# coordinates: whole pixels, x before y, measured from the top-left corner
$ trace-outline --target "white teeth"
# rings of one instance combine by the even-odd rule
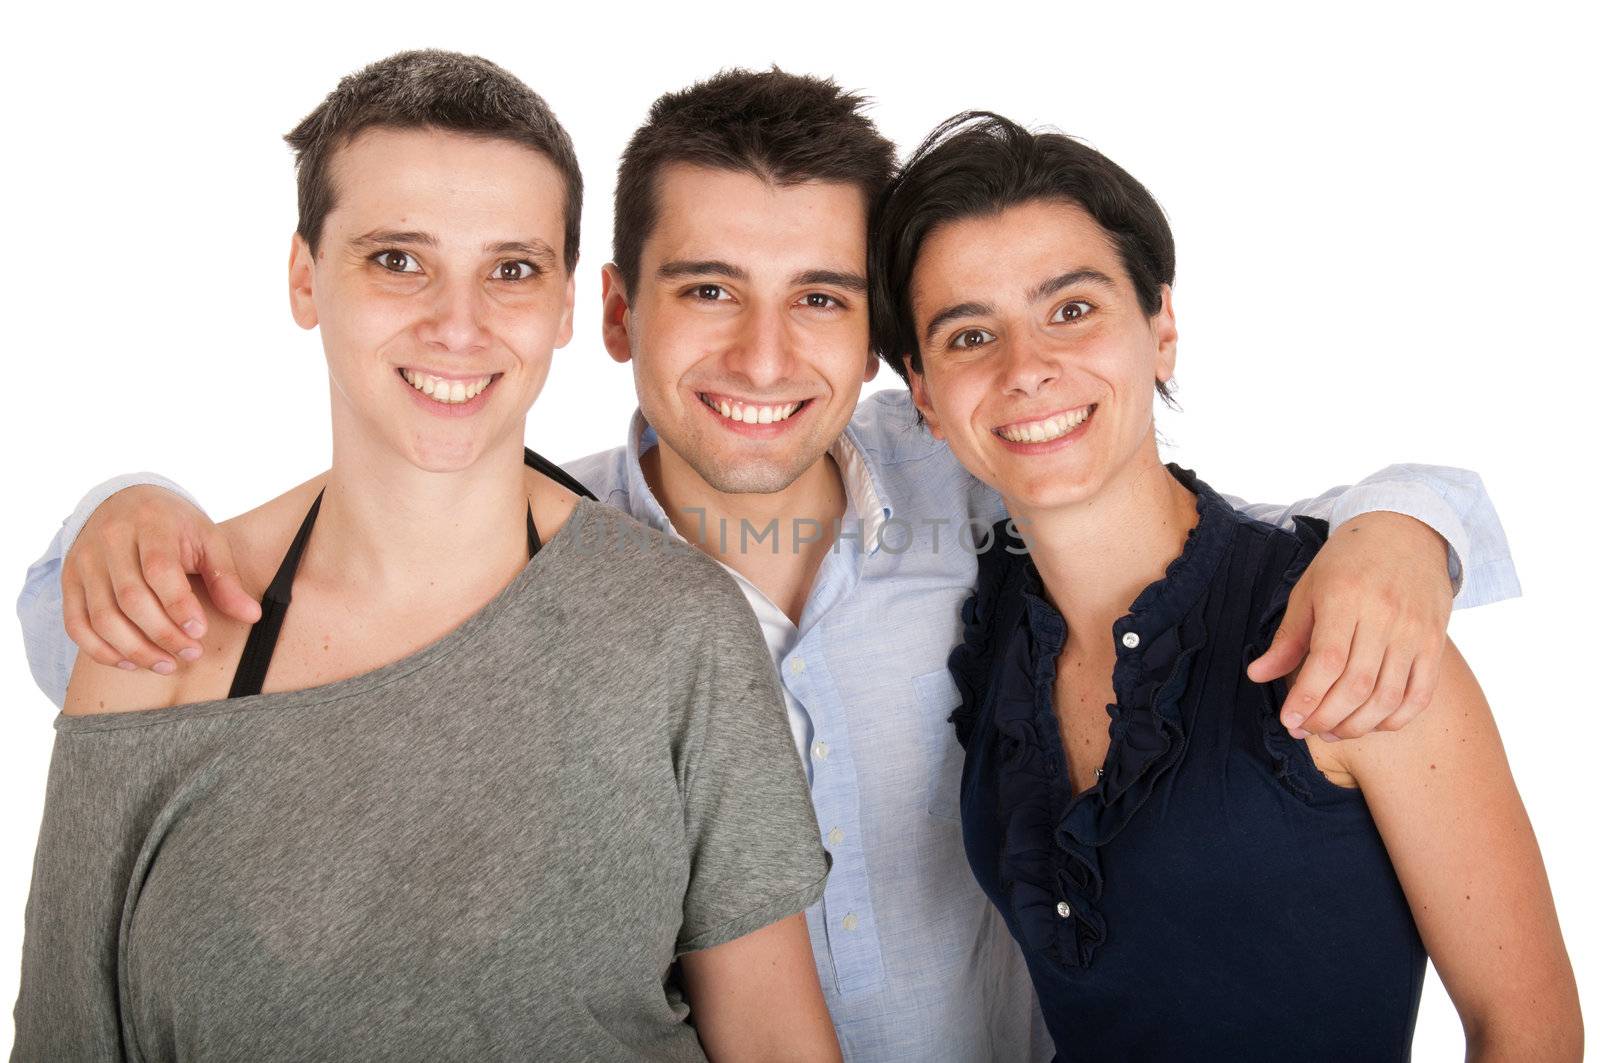
[[[1060,437],[1075,429],[1085,421],[1093,410],[1092,406],[1082,408],[1039,421],[1009,426],[998,430],[1001,436],[1011,442],[1030,443],[1048,442]]]
[[[485,390],[494,379],[492,375],[469,380],[449,380],[403,368],[402,374],[408,383],[421,393],[443,404],[459,404],[469,401]]]
[[[782,421],[793,415],[803,403],[797,402],[779,405],[747,405],[737,402],[732,403],[702,395],[702,402],[725,417],[738,422],[750,424],[768,424]]]

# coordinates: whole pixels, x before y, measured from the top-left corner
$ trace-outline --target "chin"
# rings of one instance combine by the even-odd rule
[[[769,494],[784,490],[796,481],[809,465],[792,468],[788,465],[761,460],[738,463],[709,460],[690,460],[690,464],[701,478],[716,491],[726,494]]]

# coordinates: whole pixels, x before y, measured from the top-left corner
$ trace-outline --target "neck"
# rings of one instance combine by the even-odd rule
[[[659,444],[640,456],[644,478],[675,528],[685,539],[751,581],[797,624],[816,572],[834,539],[835,524],[845,515],[846,499],[841,472],[831,456],[825,455],[779,492],[725,493],[714,488],[669,447]]]
[[[1168,565],[1181,554],[1188,532],[1198,522],[1194,496],[1171,476],[1159,460],[1152,437],[1136,459],[1091,497],[1063,507],[1030,510],[1006,500],[1047,592],[1067,622],[1069,646],[1095,645],[1108,639],[1108,631],[1146,587],[1162,578]]]
[[[503,586],[527,561],[526,516],[529,504],[519,436],[513,435],[466,469],[445,473],[423,471],[390,450],[375,447],[334,425],[334,454],[316,530],[307,552],[307,562],[327,582],[359,584],[370,597],[415,601],[478,594],[485,585]]]

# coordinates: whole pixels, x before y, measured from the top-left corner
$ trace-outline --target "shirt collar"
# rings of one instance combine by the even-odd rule
[[[862,542],[870,553],[879,549],[885,524],[892,516],[892,505],[881,489],[881,479],[874,474],[869,460],[851,426],[828,449],[840,470],[849,508],[862,522]],[[636,408],[630,421],[626,449],[626,474],[630,515],[662,532],[682,539],[651,490],[642,472],[641,455],[658,441],[655,431],[646,421],[641,410]]]

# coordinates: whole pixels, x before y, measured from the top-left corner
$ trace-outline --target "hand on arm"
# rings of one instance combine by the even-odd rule
[[[1404,727],[1427,707],[1437,681],[1452,599],[1444,539],[1425,524],[1397,513],[1368,513],[1348,522],[1332,534],[1296,586],[1270,648],[1247,669],[1250,679],[1265,683],[1284,676],[1304,662],[1285,701],[1279,718],[1295,738],[1318,733],[1330,741]]]
[[[157,487],[141,486],[118,492],[99,506],[81,531],[63,563],[61,578],[63,619],[68,635],[95,661],[110,667],[145,668],[169,675],[180,661],[199,659],[206,627],[205,612],[187,580],[190,573],[200,576],[216,609],[247,624],[259,618],[259,605],[243,590],[227,540],[205,514],[176,495]]]
[[[1334,533],[1297,588],[1273,646],[1248,671],[1257,683],[1280,678],[1305,662],[1284,706],[1282,722],[1298,736],[1315,732],[1330,740],[1403,727],[1427,707],[1436,678],[1452,601],[1457,608],[1497,601],[1520,593],[1505,534],[1480,478],[1466,469],[1406,464],[1387,466],[1353,486],[1337,488],[1289,507],[1234,503],[1252,517],[1283,526],[1296,514],[1328,519]]]
[[[780,1061],[838,1061],[841,1057],[816,973],[803,914],[793,915],[727,943],[682,955],[685,988],[697,1034],[709,1059],[776,1063]]]
[[[1536,839],[1515,785],[1489,708],[1463,658],[1447,641],[1432,710],[1400,734],[1377,735],[1319,751],[1318,760],[1333,757],[1354,776],[1378,826],[1428,952],[1460,1014],[1468,1041],[1468,1058],[1475,1061],[1578,1060],[1582,1058],[1582,1023],[1577,990]]]

